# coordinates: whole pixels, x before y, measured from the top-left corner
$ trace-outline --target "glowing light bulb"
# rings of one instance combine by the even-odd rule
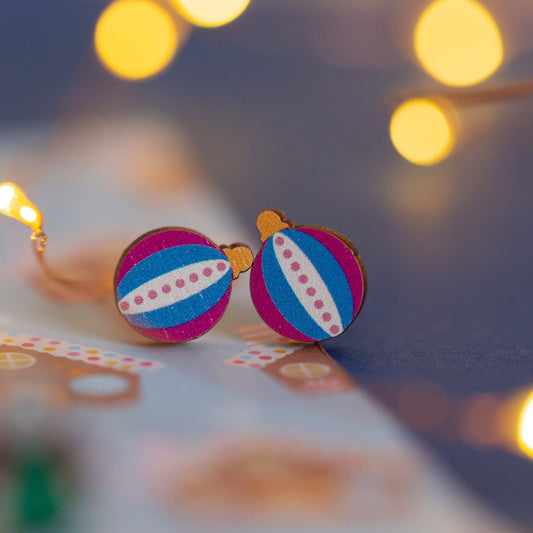
[[[209,27],[215,27],[227,24],[239,17],[248,7],[250,0],[171,0],[176,7],[179,13],[188,21],[196,26]]]
[[[22,206],[19,211],[19,213],[23,220],[29,223],[33,223],[37,220],[38,216],[36,212],[32,207],[26,206]]]
[[[41,231],[42,223],[42,216],[38,209],[29,201],[23,191],[17,185],[10,183],[0,184],[0,213],[18,220],[29,227],[35,232]]]
[[[15,190],[12,185],[7,184],[0,186],[0,210],[5,210],[10,204],[12,200],[15,195]]]
[[[533,457],[533,392],[530,393],[525,402],[519,419],[518,434],[518,444],[521,450],[530,457]]]
[[[395,148],[403,157],[413,163],[420,165],[432,165],[444,159],[451,151],[455,143],[454,115],[451,106],[442,102],[438,103],[428,99],[412,99],[403,103],[395,110],[390,123],[390,137]]]
[[[480,4],[473,0],[436,0],[427,7],[420,17],[415,28],[414,45],[417,57],[427,72],[442,83],[455,86],[465,86],[475,84],[489,77],[501,64],[503,57],[503,44],[497,24],[488,11]]]
[[[146,0],[114,0],[102,13],[97,23],[94,38],[95,48],[100,61],[110,72],[119,77],[131,80],[138,80],[150,77],[162,71],[172,60],[176,53],[179,41],[177,28],[171,16],[164,9],[154,2]]]

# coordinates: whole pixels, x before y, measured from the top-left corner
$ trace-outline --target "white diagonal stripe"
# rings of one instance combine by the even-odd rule
[[[171,271],[148,281],[130,292],[119,301],[119,307],[122,314],[127,315],[148,312],[174,304],[201,292],[208,287],[216,283],[226,275],[230,266],[229,261],[221,258],[194,263]],[[157,291],[157,298],[151,299],[148,295],[151,290]],[[212,272],[210,276],[206,276],[202,273],[206,268],[210,268]],[[176,280],[183,280],[185,284],[182,288],[176,286]],[[189,279],[192,274],[198,275],[198,279],[195,283]],[[161,288],[167,284],[170,288],[170,292],[164,293]],[[144,301],[140,304],[135,304],[135,298],[140,296]],[[218,270],[217,265],[224,262],[225,267],[223,271]],[[124,309],[124,303],[128,305],[129,309]]]
[[[306,311],[317,325],[330,336],[336,336],[343,331],[341,318],[333,298],[324,281],[315,267],[299,246],[284,233],[279,232],[272,237],[275,255],[285,277],[294,293]],[[307,276],[308,280],[305,284],[297,279],[302,275]],[[296,262],[301,266],[297,271],[292,270],[291,265]],[[306,293],[309,288],[314,288],[316,292],[312,297]],[[319,300],[323,302],[323,307],[317,309],[314,304]],[[292,255],[287,259],[283,254],[285,250],[289,250]],[[338,326],[338,333],[332,334],[330,330],[334,326]],[[323,317],[326,312],[332,317],[329,321],[325,321]],[[281,237],[284,242],[280,245],[276,243],[276,237]]]

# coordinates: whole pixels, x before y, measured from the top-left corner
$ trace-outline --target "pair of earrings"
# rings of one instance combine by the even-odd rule
[[[316,226],[296,226],[278,210],[269,209],[259,213],[257,227],[261,235],[262,247],[255,259],[249,247],[242,244],[219,247],[203,235],[187,228],[167,227],[151,231],[138,238],[126,249],[117,265],[114,284],[115,296],[119,311],[132,327],[146,337],[163,342],[184,342],[202,336],[220,320],[229,303],[232,281],[251,267],[250,289],[254,306],[266,324],[282,336],[302,342],[318,341],[339,335],[354,321],[362,306],[366,291],[366,273],[362,260],[353,244],[345,237],[327,228]]]

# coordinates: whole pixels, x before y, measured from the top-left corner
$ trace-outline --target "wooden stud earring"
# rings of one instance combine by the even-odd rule
[[[240,244],[219,247],[202,234],[185,228],[167,227],[148,232],[137,239],[125,250],[117,266],[114,285],[116,301],[119,311],[132,327],[140,333],[154,340],[168,342],[184,342],[202,336],[220,320],[226,309],[230,298],[232,280],[251,267],[253,260],[252,252],[247,246]]]
[[[328,228],[317,226],[296,226],[279,210],[269,209],[260,213],[257,219],[257,225],[263,245],[253,264],[250,279],[251,296],[257,311],[267,325],[282,336],[302,342],[321,341],[341,334],[356,318],[364,302],[367,287],[366,274],[363,262],[355,246],[344,236]]]

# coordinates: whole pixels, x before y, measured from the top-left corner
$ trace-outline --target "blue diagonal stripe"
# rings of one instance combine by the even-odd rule
[[[303,232],[295,230],[284,230],[289,238],[293,240],[313,264],[321,276],[332,296],[339,312],[342,322],[343,329],[347,327],[353,319],[353,300],[351,288],[342,268],[329,250],[315,238]]]
[[[162,250],[151,255],[137,264],[126,274],[117,287],[117,295],[119,300],[141,285],[159,276],[179,268],[195,263],[208,260],[218,259],[227,261],[226,256],[218,249],[202,245],[181,245]]]

